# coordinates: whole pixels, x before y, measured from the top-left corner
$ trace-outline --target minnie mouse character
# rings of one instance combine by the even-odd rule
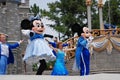
[[[27,62],[28,61],[32,58],[34,57],[38,58],[36,59],[38,63],[39,59],[41,60],[49,58],[48,57],[48,56],[52,58],[54,57],[53,52],[52,54],[52,49],[50,48],[48,44],[45,40],[44,37],[54,37],[50,35],[43,34],[45,29],[45,28],[38,14],[36,17],[30,17],[30,19],[25,19],[21,21],[21,24],[22,32],[24,35],[28,35],[30,40],[30,42],[27,46],[24,57],[23,56],[23,60]],[[42,65],[43,64],[39,65],[44,67],[44,64]],[[43,62],[46,64],[46,61]],[[41,70],[42,72],[45,70]]]
[[[88,39],[90,35],[89,30],[87,27],[83,27],[83,29],[81,26],[82,31],[80,31],[78,35],[80,35],[80,36],[77,43],[75,54],[75,61],[73,65],[73,70],[76,71],[76,70],[79,71],[80,69],[80,74],[81,76],[86,75],[90,74],[89,73],[89,69],[90,59],[90,55],[88,47],[87,43],[88,44],[87,38]]]

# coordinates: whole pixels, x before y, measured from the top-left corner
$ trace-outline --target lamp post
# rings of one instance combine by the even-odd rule
[[[87,13],[88,23],[88,27],[91,32],[91,4],[92,4],[91,0],[86,0],[87,9]]]
[[[102,26],[104,26],[103,23],[103,17],[102,10],[103,4],[102,0],[98,0],[98,2],[99,14],[100,26],[101,31],[103,29],[105,28]]]

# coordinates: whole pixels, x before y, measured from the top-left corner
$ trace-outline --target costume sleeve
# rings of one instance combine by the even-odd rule
[[[51,45],[55,43],[53,42],[49,42],[50,45],[51,43]]]
[[[52,45],[52,47],[56,48],[57,46],[55,42],[50,42],[48,43]],[[52,53],[53,51],[54,56],[56,56],[56,53],[53,49]]]
[[[81,38],[78,40],[78,44],[80,44],[84,47],[86,47],[87,41],[86,39]]]
[[[26,36],[31,37],[35,34],[32,30],[21,30],[22,34]]]
[[[49,42],[49,44],[51,44],[55,49],[57,46],[58,45],[54,42]]]
[[[53,35],[48,34],[44,34],[44,38],[45,37],[53,38]]]
[[[61,46],[65,47],[70,45],[66,43],[65,43]]]
[[[18,47],[20,44],[18,42],[13,44],[8,44],[9,48],[13,49]]]
[[[22,34],[26,36],[29,36],[30,32],[30,30],[21,30]]]

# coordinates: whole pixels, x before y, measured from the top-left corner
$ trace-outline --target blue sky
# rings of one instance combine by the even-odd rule
[[[48,3],[55,2],[56,1],[60,1],[58,0],[30,0],[30,5],[33,5],[35,2],[37,5],[37,7],[38,5],[40,9],[44,9],[49,10],[47,4]]]

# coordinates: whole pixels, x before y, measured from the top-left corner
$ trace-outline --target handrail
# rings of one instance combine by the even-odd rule
[[[110,35],[108,36],[119,35],[120,33],[120,28],[116,28],[118,29],[92,29],[92,36],[94,37],[102,35]]]

